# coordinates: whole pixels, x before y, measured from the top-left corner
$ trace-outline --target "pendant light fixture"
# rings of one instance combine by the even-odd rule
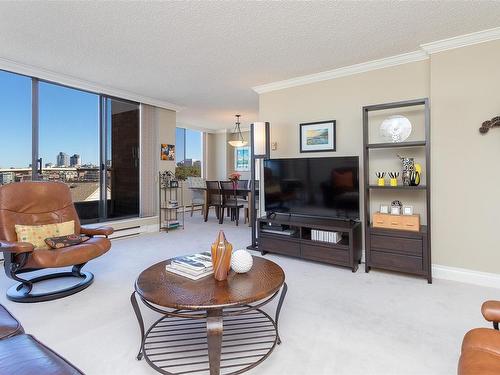
[[[228,141],[229,145],[230,145],[234,147],[241,147],[247,145],[248,143],[243,137],[240,127],[240,122],[239,120],[241,115],[238,114],[234,116],[236,116],[236,120],[235,127],[233,133],[236,133],[238,139],[234,140]]]

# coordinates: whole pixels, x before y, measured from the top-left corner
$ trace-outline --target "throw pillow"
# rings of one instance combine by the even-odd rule
[[[91,238],[83,235],[71,234],[69,235],[61,236],[46,238],[45,242],[50,248],[54,249],[58,249],[79,244],[86,241]]]
[[[45,243],[45,239],[51,237],[69,235],[75,233],[75,229],[74,220],[66,222],[42,225],[15,225],[15,229],[18,241],[32,243],[35,248],[48,249],[48,245]]]

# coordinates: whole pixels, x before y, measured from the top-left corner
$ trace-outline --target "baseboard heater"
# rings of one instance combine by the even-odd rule
[[[115,229],[113,234],[108,237],[113,240],[115,239],[119,239],[126,238],[139,235],[141,232],[141,226],[132,226],[130,227],[126,227],[118,229]]]

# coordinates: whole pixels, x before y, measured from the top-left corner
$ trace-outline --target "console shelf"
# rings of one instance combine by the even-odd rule
[[[429,102],[427,98],[408,101],[382,104],[363,107],[364,180],[365,254],[365,271],[368,272],[372,269],[382,269],[412,274],[426,278],[428,283],[432,283],[431,256],[431,238],[430,223],[431,219],[430,178],[430,115]],[[426,185],[410,186],[386,186],[370,185],[371,166],[369,162],[377,157],[376,153],[370,153],[370,149],[397,148],[401,147],[418,148],[425,150],[425,169]],[[389,190],[395,193],[402,191],[422,191],[413,199],[421,201],[425,207],[425,215],[427,226],[421,226],[420,231],[416,232],[392,229],[373,228],[370,221],[372,217],[372,208],[370,203],[373,194],[378,194],[382,190]],[[389,109],[397,109],[418,106],[423,107],[425,140],[419,141],[412,141],[397,143],[369,143],[369,114],[373,111],[377,111]]]
[[[302,217],[277,216],[273,218],[258,218],[258,249],[263,255],[267,253],[275,253],[332,264],[351,268],[352,272],[356,272],[361,259],[362,228],[361,223],[330,219],[322,219]],[[316,240],[312,239],[312,230],[319,230],[329,232],[342,232],[342,239],[337,243]],[[279,233],[279,228],[293,231],[294,235]],[[276,232],[271,233],[264,230],[268,228],[274,228]]]

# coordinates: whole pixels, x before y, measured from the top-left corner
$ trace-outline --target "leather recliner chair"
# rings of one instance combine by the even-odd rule
[[[481,312],[486,320],[493,323],[494,329],[488,328],[476,328],[469,331],[464,337],[462,344],[462,349],[458,367],[458,375],[493,375],[500,374],[500,332],[497,325],[500,321],[500,301],[487,301],[482,304]]]
[[[7,276],[20,283],[10,288],[7,292],[7,298],[16,302],[37,302],[51,300],[64,297],[73,294],[86,288],[93,282],[93,274],[89,272],[81,272],[82,267],[90,260],[101,256],[111,248],[111,241],[106,237],[113,233],[113,229],[109,227],[87,228],[80,225],[79,219],[72,200],[69,188],[66,184],[58,182],[23,182],[8,184],[0,187],[0,249],[4,255],[4,266]],[[75,222],[75,233],[91,237],[88,241],[75,245],[58,249],[35,249],[31,243],[18,242],[14,224],[31,225],[37,225],[59,223],[72,220]],[[80,282],[75,285],[58,290],[44,293],[32,293],[33,284],[37,282],[61,277],[72,277],[81,278]],[[18,277],[21,273],[50,268],[58,268],[72,266],[72,270],[68,272],[60,272],[47,274],[29,279]]]

